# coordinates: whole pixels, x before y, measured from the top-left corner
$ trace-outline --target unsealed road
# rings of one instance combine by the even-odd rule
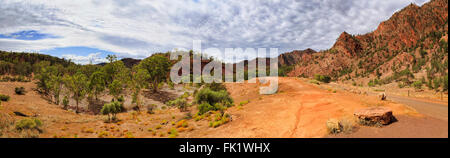
[[[395,95],[391,94],[387,94],[387,99],[396,102],[407,105],[417,110],[418,112],[428,116],[431,117],[443,120],[448,121],[448,105],[424,101],[417,99],[400,96]]]

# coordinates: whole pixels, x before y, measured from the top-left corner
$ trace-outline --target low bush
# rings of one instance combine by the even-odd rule
[[[122,103],[115,101],[104,105],[101,110],[100,113],[104,115],[108,115],[108,122],[109,122],[117,120],[116,114],[121,112],[123,111],[123,107]],[[111,116],[112,114],[112,118]]]
[[[31,80],[26,78],[23,76],[9,77],[11,76],[4,76],[4,77],[0,79],[0,82],[30,82]]]
[[[10,100],[10,96],[2,94],[0,94],[0,101],[2,101],[6,102]]]
[[[0,135],[1,137],[3,133],[4,135],[3,131],[8,129],[14,125],[14,121],[15,122],[13,117],[5,113],[0,113]]]
[[[157,125],[156,124],[155,129],[161,129],[162,127],[162,125]]]
[[[209,123],[209,126],[215,128],[220,126],[230,121],[230,115],[228,114],[216,113],[214,120]]]
[[[109,136],[109,133],[106,131],[102,131],[98,134],[98,138],[105,138]]]
[[[185,120],[181,120],[175,124],[175,126],[176,128],[183,127],[185,128],[188,127],[188,122]]]
[[[117,98],[117,102],[118,101],[122,103],[125,101],[124,96],[122,94],[121,96]]]
[[[188,98],[190,96],[189,92],[185,92],[182,96],[179,97],[181,98]]]
[[[320,82],[316,80],[310,80],[309,83],[316,84],[316,85],[320,85]]]
[[[16,87],[15,89],[15,93],[18,95],[24,95],[25,93],[25,88],[23,87]]]
[[[132,135],[134,134],[130,132],[126,132],[124,137],[127,138],[136,138]]]
[[[206,116],[204,115],[195,114],[194,117],[194,121],[198,121],[204,118]]]
[[[329,76],[317,74],[315,74],[314,77],[314,79],[321,82],[328,83],[331,81],[331,77]]]
[[[342,132],[346,133],[347,134],[352,133],[354,131],[355,127],[355,122],[353,120],[345,119],[341,119],[340,122],[342,128]]]
[[[327,121],[326,124],[327,130],[329,134],[336,134],[341,132],[342,127],[339,121],[335,119],[331,119]]]
[[[198,115],[201,115],[209,111],[214,111],[216,108],[212,106],[208,103],[206,102],[204,102],[199,105],[198,106],[198,111],[199,109]]]
[[[243,106],[249,103],[251,101],[248,100],[244,100],[246,101],[242,101],[238,104],[241,106]]]
[[[174,100],[167,102],[167,105],[172,106],[174,106],[180,109],[181,113],[182,112],[187,110],[187,102],[185,98],[181,97],[179,98],[178,98]]]
[[[225,86],[223,86],[225,85],[221,83],[217,83],[213,82],[214,83],[209,83],[205,84],[205,87],[210,89],[214,91],[220,91],[225,90],[225,91],[227,90]]]
[[[416,89],[422,89],[422,85],[423,85],[422,81],[416,81],[414,82],[413,82],[411,86],[415,88]]]
[[[174,90],[175,88],[174,87],[174,83],[169,81],[168,80],[167,85],[168,85],[170,89]]]
[[[399,84],[398,82],[398,87],[401,88],[403,88],[407,86],[407,85],[401,82]]]
[[[28,119],[30,118],[26,118],[24,119],[23,119],[17,122],[15,127],[16,127],[17,131],[18,130],[33,129],[40,130],[39,127],[42,126],[42,122],[38,119],[36,118]]]
[[[169,134],[169,138],[176,138],[178,135],[178,131],[176,129],[172,129],[167,133]]]
[[[195,102],[200,104],[204,102],[211,104],[209,105],[214,105],[217,103],[221,103],[225,106],[230,107],[228,106],[232,106],[233,100],[229,95],[227,91],[223,90],[218,91],[214,91],[208,88],[204,88],[198,92],[195,96]]]
[[[190,112],[186,113],[186,114],[183,118],[183,119],[187,119],[188,120],[193,118],[192,114]]]
[[[328,133],[331,134],[335,134],[343,132],[343,133],[348,134],[353,132],[355,127],[355,125],[354,121],[347,119],[343,119],[339,120],[335,119],[329,119],[326,123]]]
[[[147,113],[150,114],[154,114],[154,111],[153,111],[157,106],[155,104],[151,104],[147,106]]]

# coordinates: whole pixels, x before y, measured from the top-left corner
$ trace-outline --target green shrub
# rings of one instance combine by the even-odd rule
[[[233,100],[229,95],[227,91],[223,90],[218,91],[214,91],[208,88],[202,88],[195,96],[195,102],[200,104],[204,102],[205,102],[211,105],[215,105],[217,103],[222,103],[223,105],[228,107],[232,105],[233,101]]]
[[[224,124],[230,121],[230,115],[228,114],[217,113],[214,120],[209,123],[209,126],[215,128]]]
[[[310,80],[309,83],[316,84],[316,85],[320,85],[320,82],[316,80]]]
[[[412,83],[414,84],[410,85],[416,89],[422,89],[422,85],[423,85],[422,81],[416,81]]]
[[[167,105],[172,106],[174,106],[180,109],[181,112],[182,110],[182,112],[187,110],[187,102],[185,98],[181,97],[179,98],[178,98],[174,100],[168,102]]]
[[[176,138],[178,135],[178,131],[177,130],[173,128],[173,130],[172,128],[169,132],[169,135],[170,133],[169,138]]]
[[[438,90],[441,85],[441,79],[440,78],[437,78],[433,79],[433,88],[437,90],[437,88]]]
[[[16,123],[16,129],[19,130],[31,129],[35,129],[39,130],[39,127],[42,126],[42,122],[38,119],[34,118],[32,119],[27,118],[23,119]]]
[[[369,87],[373,87],[380,84],[381,81],[377,79],[372,79],[374,80],[370,80],[368,84]]]
[[[374,87],[375,85],[372,80],[368,82],[368,86],[370,87]]]
[[[331,81],[331,77],[329,76],[317,74],[315,74],[314,77],[315,80],[325,83],[329,83]]]
[[[199,105],[198,106],[198,111],[199,109],[198,115],[201,115],[209,111],[212,111],[216,109],[208,103],[206,102],[204,102]]]
[[[213,82],[214,83],[209,83],[205,84],[205,87],[211,89],[213,91],[218,91],[225,90],[225,91],[227,90],[225,86],[223,86],[225,85],[221,83],[217,83]]]
[[[16,87],[15,89],[15,93],[18,95],[24,95],[25,93],[25,88],[23,87]]]
[[[241,106],[248,104],[250,101],[248,100],[244,100],[246,101],[242,101],[238,104]]]
[[[179,97],[181,98],[187,98],[191,95],[187,92],[186,92],[181,96]]]
[[[67,96],[64,96],[62,103],[63,103],[64,109],[67,109],[68,108],[69,100]]]
[[[6,95],[0,94],[0,101],[5,101],[6,102],[10,100],[10,96]]]
[[[281,76],[287,76],[287,74],[291,71],[293,71],[291,70],[295,67],[293,66],[280,66],[278,69],[278,75]]]
[[[115,101],[104,105],[101,110],[100,113],[104,115],[108,115],[108,120],[109,122],[113,120],[113,121],[117,119],[116,116],[116,114],[122,112],[123,108],[123,105],[119,102]],[[112,118],[111,116],[112,114]]]
[[[118,100],[118,101],[122,103],[125,101],[124,96],[122,95],[116,99]]]
[[[174,87],[174,83],[169,81],[167,83],[170,89],[174,90],[175,88]]]

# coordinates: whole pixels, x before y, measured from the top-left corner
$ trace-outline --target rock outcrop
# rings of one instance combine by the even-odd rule
[[[371,107],[373,108],[368,108],[359,110],[354,113],[355,117],[357,117],[360,123],[360,124],[365,125],[371,126],[376,125],[385,125],[389,124],[393,121],[395,120],[391,109],[386,107]]]
[[[315,74],[330,75],[333,79],[342,80],[356,79],[361,78],[367,84],[370,79],[376,78],[381,79],[390,77],[400,71],[407,69],[419,72],[426,69],[432,63],[443,65],[448,61],[447,47],[448,35],[448,0],[433,0],[421,6],[412,4],[393,14],[391,18],[383,22],[381,22],[377,29],[372,32],[361,35],[351,35],[344,31],[337,39],[335,44],[330,49],[318,52],[311,56],[311,60],[302,60],[287,74],[292,77],[302,76],[311,77]],[[438,73],[434,71],[429,75],[435,77],[440,77],[448,71],[448,67]]]

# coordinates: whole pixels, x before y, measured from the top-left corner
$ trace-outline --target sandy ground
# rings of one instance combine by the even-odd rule
[[[67,110],[62,109],[61,105],[56,105],[48,101],[35,91],[33,89],[37,86],[31,82],[24,83],[18,82],[0,82],[0,94],[5,94],[10,96],[11,100],[7,102],[2,102],[0,109],[0,114],[11,116],[16,122],[25,117],[16,116],[13,112],[17,111],[25,114],[29,116],[35,116],[43,122],[43,133],[39,133],[39,137],[55,137],[59,138],[90,137],[99,137],[100,133],[108,133],[107,137],[168,137],[167,131],[172,128],[167,125],[171,122],[175,122],[183,118],[185,114],[176,109],[159,110],[155,110],[155,114],[148,114],[144,112],[125,112],[117,115],[121,121],[116,123],[105,123],[106,116],[81,113],[77,114]],[[3,131],[2,137],[21,137],[21,134],[12,129],[8,132]],[[23,86],[27,92],[25,95],[16,95],[13,88]],[[148,101],[150,99],[144,98],[145,104],[152,104],[157,101]],[[161,129],[154,128],[162,122],[167,122],[166,125],[161,126]],[[85,105],[80,105],[80,107],[85,107]]]
[[[352,120],[353,112],[359,109],[374,106],[384,106],[392,108],[395,116],[400,117],[400,121],[382,129],[362,128],[352,135],[344,135],[348,137],[365,137],[364,133],[380,131],[378,135],[367,135],[371,137],[394,137],[399,135],[390,133],[411,131],[410,127],[418,125],[425,125],[433,121],[422,115],[417,113],[414,109],[404,105],[389,101],[380,101],[374,96],[368,96],[341,91],[334,91],[322,88],[297,78],[280,78],[278,93],[271,95],[259,95],[259,83],[227,83],[226,86],[235,101],[236,106],[230,108],[226,111],[232,115],[232,121],[216,128],[208,127],[208,118],[199,121],[189,120],[189,126],[178,133],[178,137],[187,137],[191,138],[204,137],[218,137],[233,138],[237,137],[260,138],[306,138],[329,137],[326,130],[326,121],[331,118]],[[83,137],[98,137],[106,133],[105,137],[124,137],[155,138],[168,137],[168,131],[175,128],[173,124],[183,119],[190,112],[182,112],[172,107],[166,110],[157,109],[154,114],[148,114],[144,112],[126,112],[117,115],[121,121],[116,123],[104,123],[105,116],[85,114],[76,114],[63,109],[59,106],[50,103],[31,89],[35,87],[35,83],[0,82],[0,93],[10,95],[12,99],[8,102],[3,102],[0,108],[0,113],[9,115],[16,120],[24,119],[15,115],[11,112],[19,111],[28,115],[35,115],[44,122],[43,131],[38,137],[62,137],[66,138]],[[425,137],[435,137],[443,132],[448,133],[448,126],[444,127],[439,123],[435,123],[438,134],[423,132]],[[14,95],[14,87],[24,86],[27,91],[27,95]],[[21,137],[10,132],[3,133],[3,137]],[[192,116],[196,111],[196,107],[189,107]],[[249,103],[242,106],[238,103],[249,100]]]
[[[353,94],[341,91],[334,93],[330,91],[319,88],[302,80],[295,78],[280,78],[279,83],[279,93],[272,95],[260,95],[258,92],[258,84],[234,84],[227,84],[227,88],[230,92],[236,103],[243,101],[250,100],[249,104],[243,106],[240,110],[236,108],[230,109],[232,115],[233,121],[223,126],[213,130],[198,132],[198,137],[221,137],[282,138],[310,138],[323,137],[327,135],[326,122],[329,118],[346,119],[352,119],[353,112],[358,109],[373,106],[386,106],[392,108],[395,115],[407,115],[417,117],[423,117],[416,113],[415,110],[403,105],[391,102],[379,101],[374,97]]]
[[[412,117],[406,116],[397,116],[398,121],[388,126],[383,127],[379,128],[375,127],[361,127],[355,132],[350,134],[346,134],[330,135],[327,137],[332,138],[448,138],[448,122],[442,120],[429,117],[423,118]]]

